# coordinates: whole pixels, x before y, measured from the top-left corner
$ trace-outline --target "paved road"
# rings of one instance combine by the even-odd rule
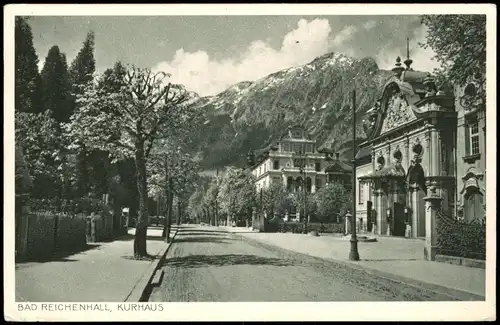
[[[210,302],[231,302],[308,301],[440,301],[451,299],[424,290],[372,276],[359,270],[355,270],[334,262],[288,251],[251,240],[234,233],[230,233],[214,227],[200,227],[192,226],[183,228],[178,234],[168,253],[164,269],[165,274],[161,285],[153,290],[149,301],[158,301],[185,302],[189,301]]]

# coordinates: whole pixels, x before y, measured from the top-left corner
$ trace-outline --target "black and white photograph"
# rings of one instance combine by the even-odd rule
[[[211,321],[467,320],[496,320],[496,108],[496,9],[494,5],[340,4],[66,5],[9,5],[4,8],[4,293],[6,321],[102,320]]]

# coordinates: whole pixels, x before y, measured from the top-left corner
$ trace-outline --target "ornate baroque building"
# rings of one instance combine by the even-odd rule
[[[368,137],[360,146],[356,156],[357,199],[358,203],[357,218],[376,226],[373,230],[380,235],[428,237],[433,230],[432,219],[425,213],[429,205],[438,202],[442,213],[448,217],[471,219],[485,217],[485,166],[486,162],[485,127],[485,105],[478,99],[475,81],[471,77],[471,83],[465,88],[456,87],[450,92],[438,91],[434,80],[429,73],[413,71],[410,58],[405,60],[404,68],[399,57],[393,70],[394,74],[385,84],[379,100],[369,112],[369,117],[364,126]]]
[[[281,137],[270,149],[265,151],[257,163],[252,168],[252,172],[256,179],[256,190],[259,192],[267,188],[274,183],[281,184],[286,187],[289,192],[294,193],[303,189],[302,185],[306,184],[306,190],[310,193],[314,193],[329,182],[340,182],[347,188],[351,188],[351,183],[352,167],[340,159],[338,154],[333,155],[330,149],[317,150],[316,142],[302,127],[291,127]]]

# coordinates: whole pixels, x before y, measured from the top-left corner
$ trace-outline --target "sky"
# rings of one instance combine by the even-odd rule
[[[308,63],[318,56],[331,52],[340,52],[356,58],[373,57],[381,69],[393,68],[397,56],[406,57],[406,37],[410,39],[409,47],[414,69],[431,72],[437,65],[432,50],[425,50],[418,45],[426,36],[425,26],[421,25],[419,17],[406,15],[380,16],[361,15],[357,16],[300,16],[294,15],[272,16],[218,16],[31,16],[28,21],[32,28],[35,49],[39,58],[39,69],[43,66],[49,48],[56,44],[67,57],[69,65],[81,48],[87,33],[91,30],[95,33],[95,53],[97,73],[101,73],[119,60],[126,63],[171,73],[171,82],[184,84],[186,88],[204,96],[214,95],[234,84],[243,81],[253,81],[279,70]]]

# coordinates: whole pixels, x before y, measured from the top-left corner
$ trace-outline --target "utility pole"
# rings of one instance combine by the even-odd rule
[[[219,226],[218,211],[218,202],[217,197],[216,195],[215,202],[215,225],[218,226]],[[218,192],[219,180],[219,170],[217,167],[216,172],[216,178],[217,190]]]
[[[352,122],[353,126],[353,138],[352,149],[353,153],[352,166],[352,207],[351,232],[350,247],[349,260],[357,261],[360,259],[358,249],[358,242],[356,232],[356,166],[355,162],[356,150],[356,92],[354,89],[352,93],[353,118]]]

